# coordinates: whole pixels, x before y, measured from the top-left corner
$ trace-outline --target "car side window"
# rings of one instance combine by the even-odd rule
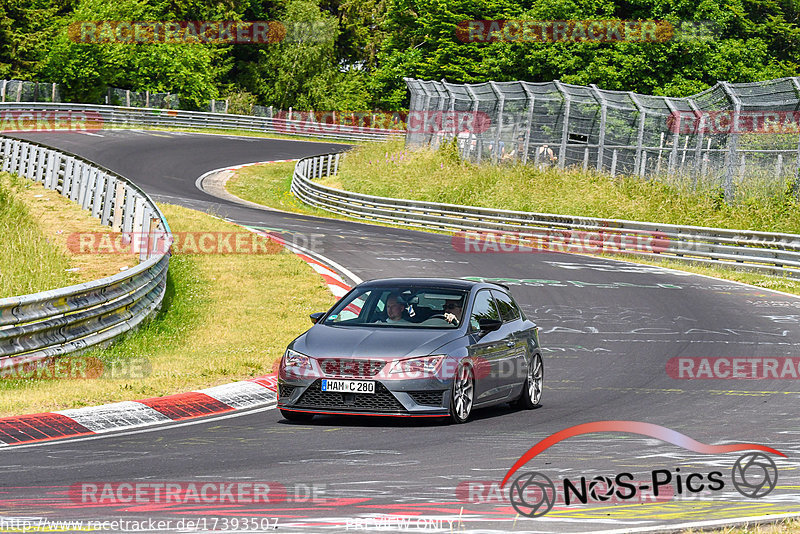
[[[476,296],[474,302],[470,319],[470,325],[472,330],[476,331],[480,330],[479,319],[490,319],[499,320],[500,316],[496,307],[493,299],[489,290],[481,290]]]
[[[339,312],[338,316],[332,317],[332,321],[336,323],[350,321],[359,318],[362,314],[364,306],[372,291],[368,291],[356,298],[343,309]]]
[[[501,291],[497,291],[493,290],[492,293],[496,301],[501,317],[504,322],[513,322],[521,317],[520,311],[513,301],[510,296]]]

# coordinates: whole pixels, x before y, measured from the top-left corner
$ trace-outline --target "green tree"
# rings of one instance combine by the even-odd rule
[[[67,18],[46,58],[42,72],[53,81],[60,83],[66,98],[92,102],[100,101],[107,86],[140,91],[145,90],[176,93],[193,106],[199,106],[218,95],[218,82],[229,66],[226,56],[228,46],[197,44],[168,44],[82,43],[71,40],[68,25],[73,22],[107,20],[171,20],[168,4],[148,4],[134,0],[125,0],[109,3],[104,0],[82,0],[75,12]]]

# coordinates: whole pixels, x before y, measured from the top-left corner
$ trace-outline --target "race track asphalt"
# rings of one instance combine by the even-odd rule
[[[617,261],[568,254],[466,254],[453,250],[450,236],[249,208],[213,197],[195,187],[196,178],[209,170],[249,162],[295,158],[342,149],[343,145],[168,132],[101,131],[99,136],[57,133],[18,136],[77,153],[129,177],[157,200],[206,210],[246,225],[279,228],[298,236],[316,235],[320,253],[365,279],[395,275],[504,278],[527,315],[540,326],[545,362],[545,384],[542,408],[523,412],[504,406],[477,411],[469,424],[456,426],[406,419],[317,417],[311,424],[288,424],[275,409],[148,431],[11,448],[0,451],[2,516],[81,520],[172,521],[160,530],[176,529],[181,519],[232,531],[234,517],[239,531],[254,531],[244,526],[244,518],[275,518],[279,532],[363,531],[422,532],[568,532],[629,531],[709,520],[768,516],[800,511],[800,379],[678,380],[667,375],[667,361],[677,357],[777,358],[800,357],[800,299],[729,282]],[[516,474],[536,471],[550,477],[562,493],[565,478],[580,486],[580,479],[629,473],[641,484],[651,486],[655,469],[670,472],[669,495],[655,499],[650,488],[631,499],[602,500],[604,486],[596,486],[596,501],[581,506],[559,500],[546,516],[531,519],[517,514],[496,488],[514,462],[539,440],[574,425],[603,420],[637,421],[660,425],[707,444],[756,443],[780,450],[787,458],[770,455],[780,471],[776,489],[761,499],[745,498],[732,484],[732,466],[741,453],[699,453],[652,436],[609,432],[571,437],[543,451]],[[286,489],[291,498],[265,503],[227,502],[81,503],[80,483],[163,482],[266,482]],[[706,482],[711,471],[721,471],[724,482],[721,490],[693,493],[677,485],[678,476],[699,473]],[[754,479],[762,472],[755,467],[746,475]],[[304,497],[316,486],[316,497]]]

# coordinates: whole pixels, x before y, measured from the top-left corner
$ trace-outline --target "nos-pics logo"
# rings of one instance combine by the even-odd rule
[[[509,499],[516,512],[529,517],[540,517],[549,512],[557,502],[566,506],[608,501],[623,502],[641,497],[640,492],[651,491],[653,496],[693,494],[706,491],[722,491],[727,485],[725,474],[721,471],[699,472],[683,471],[679,468],[653,470],[645,480],[635,481],[632,473],[621,473],[611,476],[568,478],[561,479],[558,485],[541,472],[530,471],[519,474],[509,485]],[[545,438],[525,453],[510,469],[500,485],[505,486],[516,472],[534,457],[556,443],[573,436],[601,432],[620,432],[638,434],[659,439],[701,454],[718,454],[742,451],[749,451],[738,458],[730,472],[729,481],[738,492],[749,498],[760,498],[769,494],[777,485],[778,473],[776,464],[765,452],[785,457],[783,453],[764,445],[749,443],[725,445],[710,445],[699,442],[673,430],[654,424],[630,421],[600,421],[570,427]]]

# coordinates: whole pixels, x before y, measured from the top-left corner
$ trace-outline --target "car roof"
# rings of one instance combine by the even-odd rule
[[[477,286],[490,287],[496,288],[501,287],[508,290],[506,286],[494,283],[460,279],[446,278],[386,278],[366,281],[359,285],[362,287],[393,287],[400,286],[419,287],[423,288],[428,287],[445,288],[469,290]]]

